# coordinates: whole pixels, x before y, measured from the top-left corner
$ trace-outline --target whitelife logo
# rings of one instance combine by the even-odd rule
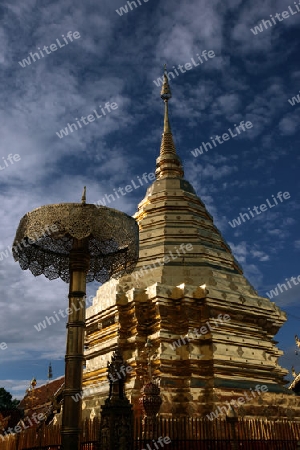
[[[189,70],[193,69],[195,67],[199,66],[200,64],[195,62],[194,58],[191,58],[193,65],[189,62],[184,65],[178,65],[177,68],[173,65],[174,72],[171,71],[166,73],[166,75],[169,81],[170,81],[170,74],[174,80],[175,77],[174,73],[178,76],[183,73],[185,73]],[[215,53],[211,50],[207,52],[207,50],[203,50],[201,54],[201,57],[197,52],[197,57],[201,64],[203,64],[203,62],[202,57],[207,62],[209,57],[210,59],[215,57]],[[155,80],[153,80],[154,84],[158,87],[163,84],[164,77],[159,77]],[[177,69],[179,69],[181,73],[179,73]],[[185,68],[186,70],[183,69]]]
[[[158,259],[153,263],[149,265],[145,265],[131,275],[136,279],[137,281],[138,279],[139,278],[144,277],[148,272],[160,266],[167,264],[172,260],[176,260],[178,257],[182,257],[181,251],[184,255],[187,251],[192,251],[193,249],[193,245],[189,243],[188,244],[182,243],[179,248],[179,250],[176,246],[173,251],[175,252],[175,250],[177,254],[173,255],[172,251],[168,252],[170,256],[167,255],[162,258]]]
[[[97,119],[101,118],[102,116],[97,113],[96,109],[92,110],[95,114],[96,115],[90,114],[86,117],[82,115],[80,119],[76,118],[74,119],[77,121],[77,125],[74,123],[68,123],[66,127],[58,132],[56,132],[56,135],[61,139],[65,136],[69,136],[69,131],[73,133],[73,131],[77,131],[79,129],[77,128],[82,128],[80,121],[85,125],[87,125],[92,122],[95,121],[95,117],[95,115]],[[114,110],[118,108],[118,107],[117,103],[113,102],[112,103],[108,102],[106,102],[104,106],[104,107],[110,114],[111,110]],[[103,115],[106,116],[106,114],[104,110],[100,104],[99,106]]]
[[[300,102],[300,94],[296,94],[298,95],[291,98],[293,99],[288,99],[288,102],[292,105],[290,106],[295,106],[296,102],[298,105]]]
[[[269,290],[271,291],[266,293],[266,294],[271,300],[274,296],[278,296],[279,294],[284,292],[283,290],[283,286],[286,292],[287,291],[295,286],[299,285],[300,281],[300,275],[298,275],[297,278],[298,282],[296,281],[296,277],[291,277],[289,281],[286,277],[286,282],[287,284],[283,283],[283,284],[278,283],[276,288],[273,289],[275,290]],[[290,282],[294,282],[292,286]],[[279,292],[278,290],[279,288]]]
[[[22,246],[27,247],[32,244],[45,237],[51,234],[51,232],[55,232],[58,231],[58,227],[54,224],[50,225],[46,225],[48,226],[46,227],[41,235],[36,235],[38,234],[34,233],[35,237],[35,239],[30,239],[24,238],[21,242],[17,242],[15,246],[12,247],[8,246],[6,251],[0,251],[0,261],[1,261],[5,258],[9,257],[9,253],[12,254],[13,250],[17,252],[17,249],[22,250]]]
[[[249,121],[245,122],[241,121],[239,125],[234,124],[235,129],[238,134],[234,134],[231,129],[230,127],[228,130],[229,134],[227,133],[223,133],[222,136],[223,141],[221,140],[221,136],[217,135],[216,136],[215,138],[211,137],[210,138],[212,141],[215,148],[217,145],[215,141],[215,140],[219,143],[217,144],[222,144],[226,141],[241,134],[241,130],[244,132],[249,129],[253,128],[253,124]],[[196,157],[199,155],[203,154],[203,148],[207,153],[208,149],[212,149],[212,146],[210,142],[202,142],[202,143],[199,148],[197,148],[193,150],[191,150],[192,155]]]
[[[228,408],[227,409],[225,405],[223,406],[218,406],[215,412],[211,412],[210,414],[205,416],[211,421],[217,418],[218,418],[219,414],[223,413],[223,414],[227,415],[230,410],[232,406],[232,405],[238,407],[245,404],[245,400],[250,401],[256,397],[256,395],[261,395],[266,392],[268,391],[268,387],[265,385],[261,385],[257,384],[255,388],[255,392],[254,392],[251,387],[250,390],[252,397],[249,397],[246,391],[243,392],[244,396],[239,397],[237,400],[232,400],[229,402],[227,401]]]
[[[6,343],[5,342],[1,342],[0,345],[0,350],[6,350],[8,347]]]
[[[171,440],[169,436],[164,436],[166,437],[160,436],[158,439],[157,437],[157,441],[153,440],[153,445],[151,442],[152,448],[147,442],[146,447],[147,448],[143,448],[140,450],[158,450],[164,447],[164,444],[168,444],[171,443]],[[158,445],[159,443],[160,447]]]
[[[228,222],[232,228],[234,228],[242,223],[241,220],[244,222],[249,219],[255,217],[254,212],[258,215],[259,215],[263,212],[267,211],[269,206],[269,209],[273,208],[279,204],[274,195],[272,195],[272,198],[274,202],[274,204],[270,203],[269,199],[266,199],[267,206],[266,204],[262,204],[258,207],[254,205],[253,210],[252,212],[251,208],[248,208],[251,218],[248,213],[240,213],[238,218],[234,219],[233,220]],[[290,196],[289,192],[284,192],[283,194],[280,190],[280,192],[278,192],[276,196],[280,203],[290,198]]]
[[[22,425],[16,425],[14,428],[10,427],[5,431],[4,430],[4,435],[0,434],[0,436],[4,442],[6,436],[8,436],[11,434],[19,433],[29,428],[34,426],[35,424],[37,425],[42,421],[44,420],[49,410],[48,409],[45,413],[41,413],[37,414],[35,411],[30,418],[27,415],[22,421],[21,419],[19,423]],[[30,426],[25,426],[25,420],[29,425]]]
[[[56,41],[58,45],[54,44],[49,45],[50,49],[50,51],[48,51],[48,47],[49,46],[44,46],[42,50],[38,46],[39,53],[34,53],[30,52],[28,58],[24,58],[23,60],[18,62],[21,66],[23,69],[27,66],[31,65],[31,58],[33,63],[34,62],[38,59],[38,60],[45,57],[43,50],[47,53],[45,54],[50,54],[58,49],[58,46],[60,48],[64,47],[69,44],[68,40],[67,39],[68,38],[70,42],[73,42],[73,37],[74,39],[78,39],[81,37],[78,31],[73,32],[69,31],[67,34],[67,38],[63,35],[62,34],[63,41],[64,39],[65,44],[61,44],[61,43],[58,38]]]
[[[132,183],[127,185],[123,188],[119,186],[116,190],[115,187],[113,190],[116,197],[115,199],[114,194],[105,194],[105,197],[104,197],[96,202],[95,205],[98,207],[105,206],[109,203],[115,201],[117,197],[118,198],[120,198],[120,196],[118,192],[123,196],[124,196],[128,193],[132,192],[135,188],[136,190],[145,184],[144,183],[150,183],[148,182],[155,180],[155,174],[151,172],[149,174],[145,173],[142,175],[142,179],[138,176],[137,176],[135,181],[132,178],[131,182]],[[135,184],[136,180],[140,184]],[[142,180],[143,178],[144,182],[143,184]]]
[[[127,3],[128,4],[121,7],[120,8],[120,9],[115,10],[119,16],[123,16],[123,14],[125,14],[129,12],[128,7],[126,6],[128,5],[129,6],[131,11],[133,10],[132,3],[135,7],[135,9],[139,7],[135,1],[127,1]],[[142,6],[141,0],[137,0],[139,6]],[[150,0],[142,0],[145,2],[143,3],[147,3]]]
[[[76,402],[80,401],[81,400],[85,397],[87,397],[98,392],[98,389],[101,388],[101,383],[96,383],[98,384],[93,384],[86,389],[80,393],[76,393],[76,395],[71,398]],[[118,372],[115,368],[115,372],[113,376],[110,372],[108,375],[109,380],[113,382],[117,381],[126,377],[126,374],[130,373],[133,369],[133,367],[129,365],[125,366],[123,364]],[[117,378],[114,377],[115,374]]]
[[[193,339],[199,338],[199,337],[208,333],[214,329],[214,328],[218,328],[219,324],[223,324],[223,322],[227,323],[231,320],[230,316],[227,314],[224,315],[224,317],[220,314],[219,314],[217,319],[210,319],[214,321],[214,324],[211,324],[211,321],[207,321],[205,326],[200,327],[198,331],[195,327],[193,331],[189,331],[188,336],[181,337],[177,340],[170,344],[171,350],[175,350],[183,345],[185,345]],[[192,335],[191,337],[190,339],[190,335]]]
[[[273,25],[277,25],[276,19],[280,22],[281,22],[285,19],[287,19],[292,16],[300,12],[300,0],[299,3],[294,2],[294,3],[296,10],[293,10],[291,6],[287,6],[289,11],[286,10],[281,13],[276,13],[274,18],[272,14],[269,14],[273,24],[272,26],[271,20],[262,20],[260,25],[254,26],[256,27],[250,29],[253,34],[256,35],[264,31],[264,29],[268,29],[268,28],[273,26]],[[279,16],[281,15],[282,17]]]
[[[6,168],[10,166],[8,165],[13,165],[15,161],[16,162],[20,161],[21,158],[19,154],[13,154],[15,155],[10,154],[5,158],[6,157],[2,157],[4,165],[4,167],[3,168],[0,163],[0,166],[0,170],[4,170]],[[9,160],[9,164],[8,162]]]
[[[53,310],[53,316],[45,316],[45,319],[34,326],[35,329],[39,332],[44,329],[53,324],[55,324],[61,320],[60,318],[61,316],[64,319],[68,317],[68,315],[73,314],[73,312],[78,311],[82,308],[86,308],[91,305],[92,305],[94,296],[90,295],[89,297],[86,297],[80,301],[79,309],[78,307],[77,309],[75,305],[72,305],[72,308],[67,307],[65,310],[61,309],[57,312]],[[60,316],[59,318],[58,313]]]

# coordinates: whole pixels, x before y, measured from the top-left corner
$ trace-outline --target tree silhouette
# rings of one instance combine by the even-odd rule
[[[0,410],[13,409],[15,409],[19,403],[19,401],[15,399],[13,401],[12,399],[12,395],[2,387],[1,389],[0,387]]]

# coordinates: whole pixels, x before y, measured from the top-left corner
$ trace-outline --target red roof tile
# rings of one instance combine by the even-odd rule
[[[18,406],[18,408],[23,409],[28,416],[27,411],[35,410],[34,411],[45,409],[45,405],[52,402],[56,393],[61,389],[64,384],[64,375],[63,377],[58,378],[38,387],[34,388],[27,393]]]

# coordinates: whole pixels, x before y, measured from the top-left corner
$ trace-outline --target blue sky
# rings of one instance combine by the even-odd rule
[[[160,98],[160,90],[153,81],[162,76],[163,66],[166,62],[170,71],[189,63],[205,50],[214,52],[214,57],[177,75],[171,81],[173,97],[170,103],[170,118],[177,150],[184,164],[185,174],[207,207],[250,281],[262,296],[287,279],[300,275],[299,196],[299,133],[300,103],[290,104],[288,100],[297,95],[300,89],[299,40],[300,13],[295,13],[255,34],[250,30],[263,21],[294,6],[294,1],[188,0],[149,0],[121,15],[115,11],[126,4],[124,0],[51,1],[11,0],[1,4],[0,49],[1,78],[0,103],[0,147],[1,219],[0,252],[11,246],[20,219],[25,213],[45,204],[80,201],[83,187],[87,185],[87,202],[94,203],[146,173],[154,172],[159,149],[163,122],[163,103]],[[0,343],[7,343],[7,349],[0,351],[0,386],[6,387],[15,396],[21,396],[33,375],[41,383],[46,379],[48,363],[52,361],[54,377],[64,374],[65,326],[63,319],[39,332],[33,326],[60,308],[67,308],[68,285],[59,280],[49,281],[43,277],[34,278],[30,271],[22,271],[11,255],[0,261],[1,299]],[[280,363],[288,369],[293,365],[300,371],[300,357],[295,355],[294,334],[300,333],[299,286],[294,286],[273,299],[287,314],[288,320],[276,337],[280,348],[286,352]],[[253,123],[251,128],[196,157],[190,152],[217,135],[221,136],[241,121]],[[290,198],[233,228],[228,223],[241,214],[272,199],[279,192],[289,192]],[[133,215],[145,193],[146,184],[106,205]],[[119,106],[60,139],[56,133],[79,118],[100,112],[107,101]],[[49,49],[34,62],[29,56],[45,46]],[[88,296],[96,292],[97,282],[88,286]],[[80,33],[80,38],[67,38],[68,31]],[[30,58],[30,64],[19,64],[26,58]],[[18,157],[8,160],[9,153]]]

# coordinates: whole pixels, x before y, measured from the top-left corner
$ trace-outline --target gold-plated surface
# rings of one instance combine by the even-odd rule
[[[161,92],[161,97],[164,101],[168,101],[172,96],[170,87],[168,82],[166,64],[164,67],[164,73],[163,78],[164,78],[162,87]]]
[[[169,119],[168,102],[172,96],[165,67],[164,75],[164,79],[161,91],[161,97],[163,100],[165,105],[164,118],[164,127],[162,136],[162,140],[160,150],[160,155],[157,159],[156,164],[156,179],[165,178],[182,178],[184,175],[184,173],[181,161],[177,154],[174,142]]]
[[[88,239],[88,252],[90,256],[89,270],[86,275],[87,283],[95,280],[103,283],[113,277],[118,277],[133,270],[138,258],[138,227],[133,218],[119,211],[107,207],[90,204],[68,203],[41,206],[25,215],[20,222],[13,245],[13,255],[15,260],[19,262],[23,270],[29,269],[36,276],[43,274],[51,280],[59,277],[66,282],[70,281],[69,256],[74,239]]]
[[[159,165],[158,179],[149,187],[134,216],[140,227],[140,259],[132,275],[123,277],[117,281],[113,280],[99,288],[92,306],[87,309],[87,331],[86,370],[84,375],[87,397],[85,403],[84,416],[89,417],[99,412],[99,405],[107,396],[107,383],[102,381],[106,363],[110,358],[112,349],[119,345],[128,364],[133,367],[126,385],[126,391],[137,415],[142,413],[138,402],[144,369],[142,350],[147,337],[151,339],[158,354],[153,363],[153,375],[159,379],[163,402],[160,412],[161,417],[204,416],[234,400],[254,390],[257,384],[266,384],[269,390],[263,397],[257,396],[238,408],[238,415],[273,419],[300,417],[300,398],[289,394],[285,387],[287,371],[281,367],[278,360],[282,353],[276,346],[276,334],[286,320],[286,314],[267,298],[260,297],[245,277],[241,268],[205,206],[189,183],[175,174],[175,167],[172,161],[171,135],[164,132]],[[102,383],[95,394],[89,389],[99,378]],[[109,323],[113,316],[118,317],[119,325],[101,326]],[[221,322],[217,318],[226,316],[231,320]],[[191,246],[189,251],[182,250],[188,242]],[[300,373],[292,386],[300,382]]]
[[[62,450],[80,450],[80,433],[82,413],[82,402],[78,395],[82,389],[82,372],[84,357],[85,310],[84,305],[86,290],[86,277],[89,267],[88,239],[78,240],[74,239],[73,247],[70,253],[70,271],[71,275],[69,293],[69,307],[72,312],[68,317],[67,332],[67,344],[65,362],[65,382],[61,433],[62,437]]]

